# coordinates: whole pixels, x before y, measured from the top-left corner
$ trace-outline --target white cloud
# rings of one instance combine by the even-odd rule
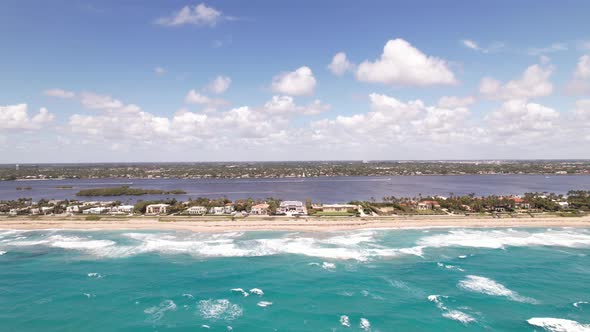
[[[275,76],[272,81],[272,85],[271,86],[272,90],[278,93],[294,96],[310,95],[313,94],[316,84],[316,80],[311,69],[307,66],[303,66],[291,72],[285,72]]]
[[[553,109],[536,103],[529,103],[525,100],[521,100],[516,99],[504,102],[499,109],[489,114],[486,118],[493,132],[501,136],[509,136],[519,138],[523,140],[545,138],[549,135],[553,136],[554,130],[558,125],[559,113]],[[520,142],[524,144],[529,142]]]
[[[341,76],[347,72],[350,71],[354,70],[355,65],[351,63],[347,58],[346,54],[344,52],[340,52],[333,56],[332,62],[328,65],[328,68],[334,75]]]
[[[44,91],[43,94],[46,96],[54,97],[58,98],[69,99],[76,97],[74,92],[56,88],[54,89],[49,89]]]
[[[520,99],[534,97],[540,97],[550,95],[553,91],[553,86],[549,79],[553,71],[551,66],[532,65],[528,67],[519,79],[509,81],[504,84],[499,81],[489,77],[484,77],[480,83],[480,92],[484,97],[492,99]]]
[[[229,87],[232,81],[230,77],[220,75],[215,78],[215,79],[211,81],[207,87],[207,90],[211,92],[216,94],[220,94],[226,91]]]
[[[194,6],[187,5],[177,12],[170,16],[157,19],[156,23],[161,25],[170,26],[178,26],[188,24],[200,26],[208,26],[213,27],[224,18],[221,11],[202,3]]]
[[[29,116],[27,103],[14,105],[0,106],[0,129],[25,129],[29,130],[34,129],[41,129],[44,125],[53,121],[55,116],[45,108],[41,108],[39,112],[31,117]]]
[[[396,39],[387,41],[380,59],[371,62],[367,60],[361,63],[358,67],[356,74],[357,79],[361,81],[397,85],[403,85],[422,86],[442,84],[455,84],[456,80],[453,72],[449,69],[446,61],[439,58],[426,55],[406,41],[402,39]]]
[[[567,84],[566,88],[566,92],[572,95],[590,95],[590,55],[584,55],[579,58],[577,65],[573,74],[572,80]]]
[[[218,108],[230,104],[226,100],[217,98],[212,98],[201,93],[193,89],[191,89],[187,94],[185,98],[185,102],[189,104],[203,105],[205,107],[204,111],[214,111]]]
[[[330,109],[331,107],[330,105],[322,103],[321,101],[317,99],[305,106],[300,106],[296,105],[293,97],[289,96],[273,96],[271,100],[265,103],[262,109],[265,112],[271,115],[301,114],[306,115],[315,115],[320,114]]]
[[[495,42],[490,45],[487,47],[481,47],[476,41],[469,39],[462,39],[461,42],[463,46],[472,50],[480,52],[485,54],[495,52],[500,50],[505,46],[504,43],[499,42]]]
[[[167,72],[167,70],[165,68],[161,67],[155,67],[154,69],[154,73],[158,76],[162,76],[166,74]]]
[[[590,124],[590,99],[581,99],[576,102],[576,108],[574,112],[576,119]]]
[[[531,55],[535,56],[549,53],[553,53],[561,51],[565,51],[568,50],[568,45],[565,43],[554,43],[546,47],[536,48],[529,48],[528,50],[528,54]]]
[[[463,97],[451,96],[444,96],[440,98],[438,102],[438,106],[444,108],[451,108],[464,107],[469,106],[475,103],[476,99],[474,97],[470,96]]]
[[[84,107],[89,109],[98,110],[111,110],[121,112],[126,112],[131,113],[135,112],[140,108],[136,105],[132,104],[124,104],[119,100],[115,99],[108,95],[102,95],[90,92],[82,92],[81,95],[81,102]]]

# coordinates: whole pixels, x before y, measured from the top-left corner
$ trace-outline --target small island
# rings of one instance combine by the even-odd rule
[[[128,186],[123,186],[119,187],[99,188],[91,189],[87,189],[79,191],[75,196],[84,196],[88,197],[97,196],[129,196],[152,195],[175,195],[186,194],[186,192],[182,190],[172,190],[168,191],[153,189],[131,188]]]

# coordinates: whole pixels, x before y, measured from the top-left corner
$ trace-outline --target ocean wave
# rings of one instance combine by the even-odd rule
[[[0,251],[0,256],[5,255],[7,252],[8,251]]]
[[[466,271],[465,270],[457,266],[444,264],[444,263],[439,262],[438,261],[437,266],[443,268],[450,270],[454,270],[462,272]]]
[[[360,317],[359,328],[365,331],[370,331],[371,329],[371,325],[369,320],[365,318],[361,318]]]
[[[350,327],[350,321],[349,317],[345,315],[341,315],[339,320],[341,325],[345,327]]]
[[[104,277],[101,274],[93,272],[89,273],[86,275],[90,278],[94,278],[99,279]]]
[[[575,248],[586,248],[590,247],[590,232],[582,230],[572,230],[568,229],[560,230],[531,231],[510,229],[500,230],[475,230],[465,229],[463,230],[452,230],[446,233],[429,236],[422,238],[418,241],[418,245],[428,247],[469,247],[499,249],[507,247],[544,246],[551,246]]]
[[[576,321],[566,319],[552,318],[543,317],[539,318],[535,317],[527,320],[530,325],[543,328],[548,331],[553,332],[590,332],[590,324],[582,324]]]
[[[461,280],[458,285],[461,288],[468,291],[494,296],[498,296],[505,297],[517,302],[536,303],[534,299],[522,296],[515,292],[507,288],[503,285],[491,279],[484,277],[472,275],[468,275],[465,279]]]
[[[264,295],[264,291],[258,288],[252,288],[254,289],[250,289],[250,293],[253,294],[257,295],[258,296],[262,296]]]
[[[199,301],[198,305],[199,311],[202,317],[206,319],[215,320],[223,320],[230,321],[242,316],[243,312],[242,307],[237,304],[232,304],[229,300],[225,299],[210,299],[208,300],[203,300]]]
[[[236,292],[241,294],[242,296],[246,297],[250,295],[250,294],[243,289],[241,288],[235,288],[231,289],[232,292]]]
[[[267,301],[261,301],[256,304],[260,307],[267,307],[272,305],[274,303]]]
[[[175,303],[171,300],[166,300],[161,302],[158,306],[154,306],[146,309],[145,308],[144,313],[150,315],[150,316],[147,321],[154,323],[160,321],[164,316],[166,312],[171,311],[175,311],[177,307]]]
[[[577,308],[578,308],[582,305],[587,304],[589,304],[589,302],[585,301],[580,301],[573,303],[573,306]]]
[[[430,295],[426,298],[431,302],[435,303],[437,307],[442,311],[442,316],[449,319],[457,321],[461,323],[466,324],[477,321],[476,319],[468,314],[464,312],[454,309],[450,309],[443,304],[442,298],[449,298],[441,295]]]

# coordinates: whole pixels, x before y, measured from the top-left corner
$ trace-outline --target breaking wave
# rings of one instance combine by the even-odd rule
[[[171,311],[175,311],[177,307],[175,303],[171,300],[166,300],[162,302],[157,306],[155,306],[145,309],[144,312],[145,314],[149,315],[148,321],[153,323],[157,322],[163,318],[166,312]]]
[[[442,312],[442,316],[446,318],[460,322],[466,324],[477,321],[476,319],[464,312],[458,310],[450,309],[445,306],[441,298],[447,298],[446,296],[436,295],[429,295],[428,300],[436,304],[437,308],[439,308]]]
[[[461,288],[468,291],[494,296],[498,296],[505,297],[517,302],[536,303],[536,300],[522,296],[515,292],[507,288],[503,285],[491,279],[484,277],[472,275],[468,275],[465,279],[461,280],[458,285]]]
[[[582,324],[578,322],[571,320],[555,318],[550,318],[543,317],[539,318],[533,318],[526,320],[530,325],[543,328],[548,331],[553,332],[590,332],[590,324]]]
[[[198,305],[199,311],[202,317],[206,319],[215,320],[223,320],[230,321],[242,316],[243,312],[242,307],[237,304],[232,304],[229,300],[225,299],[220,299],[214,300],[210,299],[208,300],[203,300],[199,301]]]
[[[350,327],[350,320],[348,316],[344,315],[342,315],[339,320],[341,325],[345,327]]]
[[[508,229],[502,230],[479,230],[463,229],[461,230],[451,230],[446,233],[434,235],[422,238],[418,241],[418,245],[428,247],[470,247],[499,249],[507,247],[542,246],[554,246],[574,248],[585,248],[590,247],[590,232],[583,230],[573,230],[569,229],[557,230],[548,230],[536,232],[521,230]]]
[[[362,330],[366,331],[370,331],[371,327],[370,321],[368,319],[364,318],[360,318],[360,321],[359,326]]]

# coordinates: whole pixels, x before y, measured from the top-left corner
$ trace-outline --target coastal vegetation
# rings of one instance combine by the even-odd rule
[[[89,197],[96,196],[129,196],[152,195],[171,195],[186,194],[186,192],[181,190],[172,190],[166,191],[164,190],[150,189],[132,188],[128,186],[121,186],[119,187],[97,188],[91,189],[87,189],[79,191],[75,196],[85,196]]]
[[[495,161],[485,160],[477,161],[319,161],[297,162],[243,162],[161,163],[82,164],[70,164],[34,165],[21,164],[18,169],[13,165],[0,165],[0,180],[35,179],[126,178],[143,178],[147,179],[170,178],[188,179],[207,178],[269,178],[343,176],[387,176],[410,175],[460,175],[471,174],[475,175],[494,174],[547,174],[556,175],[579,174],[590,174],[590,160],[499,160]]]

